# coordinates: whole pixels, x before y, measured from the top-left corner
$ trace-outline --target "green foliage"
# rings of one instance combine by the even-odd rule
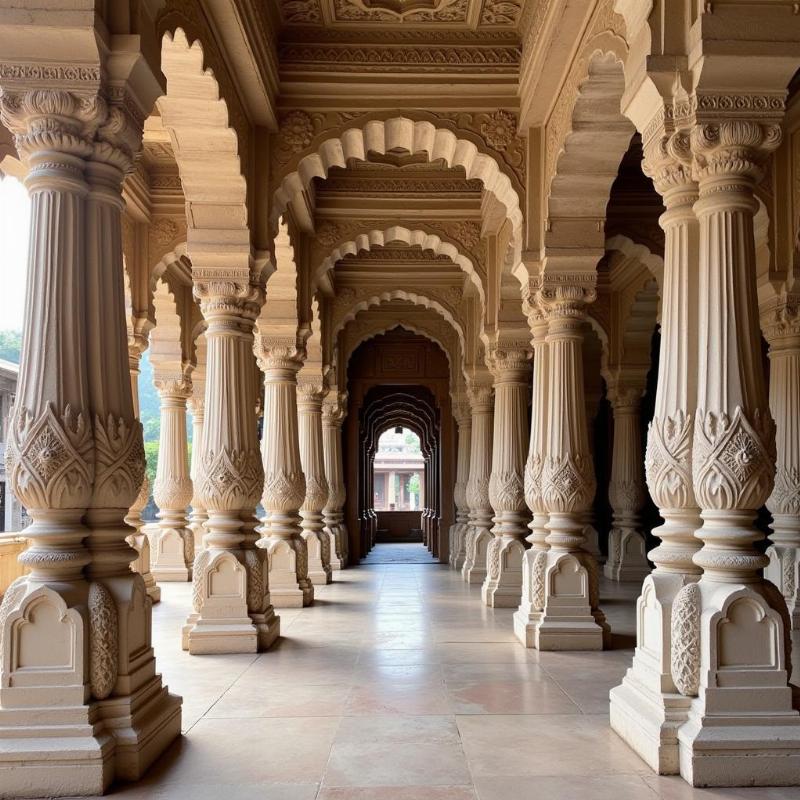
[[[421,451],[421,447],[419,437],[411,431],[405,430],[404,442],[409,453],[419,454]]]
[[[0,359],[19,364],[20,358],[22,339],[22,335],[21,331],[15,330],[0,330]]]
[[[147,463],[146,472],[147,477],[150,483],[151,491],[155,477],[158,460],[159,446],[159,442],[157,438],[155,441],[145,441],[144,446],[145,454]]]
[[[406,486],[406,490],[409,494],[413,494],[417,496],[418,500],[420,496],[420,477],[419,473],[413,473],[408,480]]]

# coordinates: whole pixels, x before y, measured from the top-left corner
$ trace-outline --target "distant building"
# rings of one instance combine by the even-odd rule
[[[422,507],[421,487],[424,483],[423,479],[425,462],[419,448],[419,440],[415,438],[414,444],[409,444],[405,437],[411,432],[406,429],[393,429],[381,435],[374,463],[374,508],[378,511],[401,511],[416,510]]]
[[[18,531],[27,526],[30,521],[24,509],[14,496],[8,483],[5,468],[5,450],[8,433],[9,416],[16,392],[19,370],[19,365],[0,358],[0,531]]]

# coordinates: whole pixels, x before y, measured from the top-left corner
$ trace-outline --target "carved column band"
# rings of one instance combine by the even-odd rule
[[[454,491],[454,500],[456,507],[456,519],[450,533],[450,545],[449,564],[454,569],[460,571],[463,565],[466,552],[466,538],[469,516],[469,508],[466,495],[470,468],[471,426],[471,415],[466,395],[461,394],[456,399],[454,406],[454,413],[458,428],[457,473]]]
[[[344,479],[342,447],[342,429],[347,407],[346,394],[332,393],[324,400],[322,413],[323,444],[325,468],[325,474],[329,489],[327,502],[323,510],[323,519],[325,526],[333,535],[331,555],[331,566],[334,571],[344,568],[347,564],[349,548],[348,533],[345,525],[343,508],[346,498]]]

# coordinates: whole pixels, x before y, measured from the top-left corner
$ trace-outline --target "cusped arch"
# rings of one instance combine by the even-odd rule
[[[430,163],[442,161],[449,167],[462,167],[468,179],[480,179],[487,191],[504,207],[515,232],[515,243],[520,249],[523,220],[522,205],[519,192],[496,158],[471,138],[428,120],[416,120],[401,115],[387,119],[369,119],[360,126],[343,125],[328,137],[314,145],[311,152],[304,151],[293,162],[275,190],[271,221],[273,226],[288,207],[303,208],[303,195],[308,193],[315,178],[326,179],[332,167],[346,168],[350,161],[367,162],[371,153],[381,155],[407,153],[413,155],[424,154]]]
[[[246,120],[240,112],[238,122],[234,124],[229,106],[230,95],[234,94],[232,86],[223,94],[220,84],[222,65],[214,58],[214,68],[209,66],[206,50],[211,34],[198,31],[196,24],[187,23],[181,15],[176,18],[168,16],[161,21],[162,39],[161,67],[167,80],[167,93],[157,100],[157,104],[164,126],[170,133],[187,205],[187,218],[190,229],[248,229],[246,178],[243,169],[242,138],[246,136]]]
[[[382,230],[377,228],[368,229],[334,245],[331,251],[317,267],[312,277],[312,286],[317,286],[322,277],[330,270],[335,267],[336,263],[347,256],[354,256],[362,252],[369,251],[374,247],[384,247],[393,242],[399,242],[407,245],[420,247],[424,251],[430,251],[439,256],[446,256],[466,274],[477,289],[483,307],[485,303],[485,292],[479,271],[472,259],[451,242],[443,238],[439,233],[419,228],[411,229],[401,225],[393,225]]]
[[[617,175],[620,162],[630,143],[636,127],[621,113],[620,102],[625,89],[624,62],[627,52],[624,42],[614,35],[605,33],[589,42],[577,67],[578,82],[573,104],[566,117],[566,127],[548,143],[551,154],[548,173],[548,217],[604,219],[612,185]]]
[[[184,368],[182,324],[175,298],[162,276],[156,281],[152,297],[155,324],[150,333],[150,360],[156,372],[172,375],[182,375]]]

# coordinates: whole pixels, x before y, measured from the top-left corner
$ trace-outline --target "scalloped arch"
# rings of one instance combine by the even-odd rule
[[[396,241],[412,246],[418,246],[424,250],[431,250],[437,255],[446,255],[467,274],[479,293],[483,309],[485,302],[485,291],[479,274],[472,259],[460,251],[456,246],[442,238],[439,234],[419,229],[410,229],[401,225],[394,225],[382,230],[375,228],[359,233],[351,239],[338,243],[319,265],[312,276],[312,286],[315,286],[324,274],[335,266],[336,262],[349,255],[355,255],[363,251],[368,251],[377,246],[384,247],[388,243]]]
[[[605,249],[609,251],[618,251],[627,257],[639,260],[651,273],[661,287],[663,280],[664,261],[662,257],[654,253],[647,247],[634,241],[625,235],[618,234],[606,240]]]
[[[247,186],[242,170],[239,135],[231,121],[228,104],[222,94],[214,69],[208,66],[201,35],[193,25],[187,25],[181,15],[168,16],[164,19],[174,22],[174,28],[165,27],[162,38],[161,66],[167,81],[167,94],[158,99],[157,104],[164,126],[169,130],[187,204],[187,223],[190,229],[247,229]]]
[[[480,150],[475,142],[459,136],[448,128],[438,127],[428,120],[414,120],[400,115],[384,120],[371,118],[360,127],[343,127],[339,132],[315,145],[315,149],[300,158],[294,169],[282,177],[274,196],[271,220],[273,228],[279,216],[291,205],[298,203],[309,189],[314,178],[326,179],[331,167],[345,168],[349,160],[368,161],[371,152],[382,155],[401,152],[413,154],[424,153],[430,162],[442,160],[450,167],[463,166],[468,179],[480,179],[487,192],[491,193],[505,208],[514,230],[516,250],[521,249],[521,236],[523,221],[520,196],[509,177],[501,168],[494,156]]]
[[[150,359],[154,368],[168,370],[176,374],[182,373],[183,369],[182,328],[183,322],[179,314],[175,298],[164,279],[160,277],[156,280],[152,298],[155,320],[155,324],[150,333]]]

